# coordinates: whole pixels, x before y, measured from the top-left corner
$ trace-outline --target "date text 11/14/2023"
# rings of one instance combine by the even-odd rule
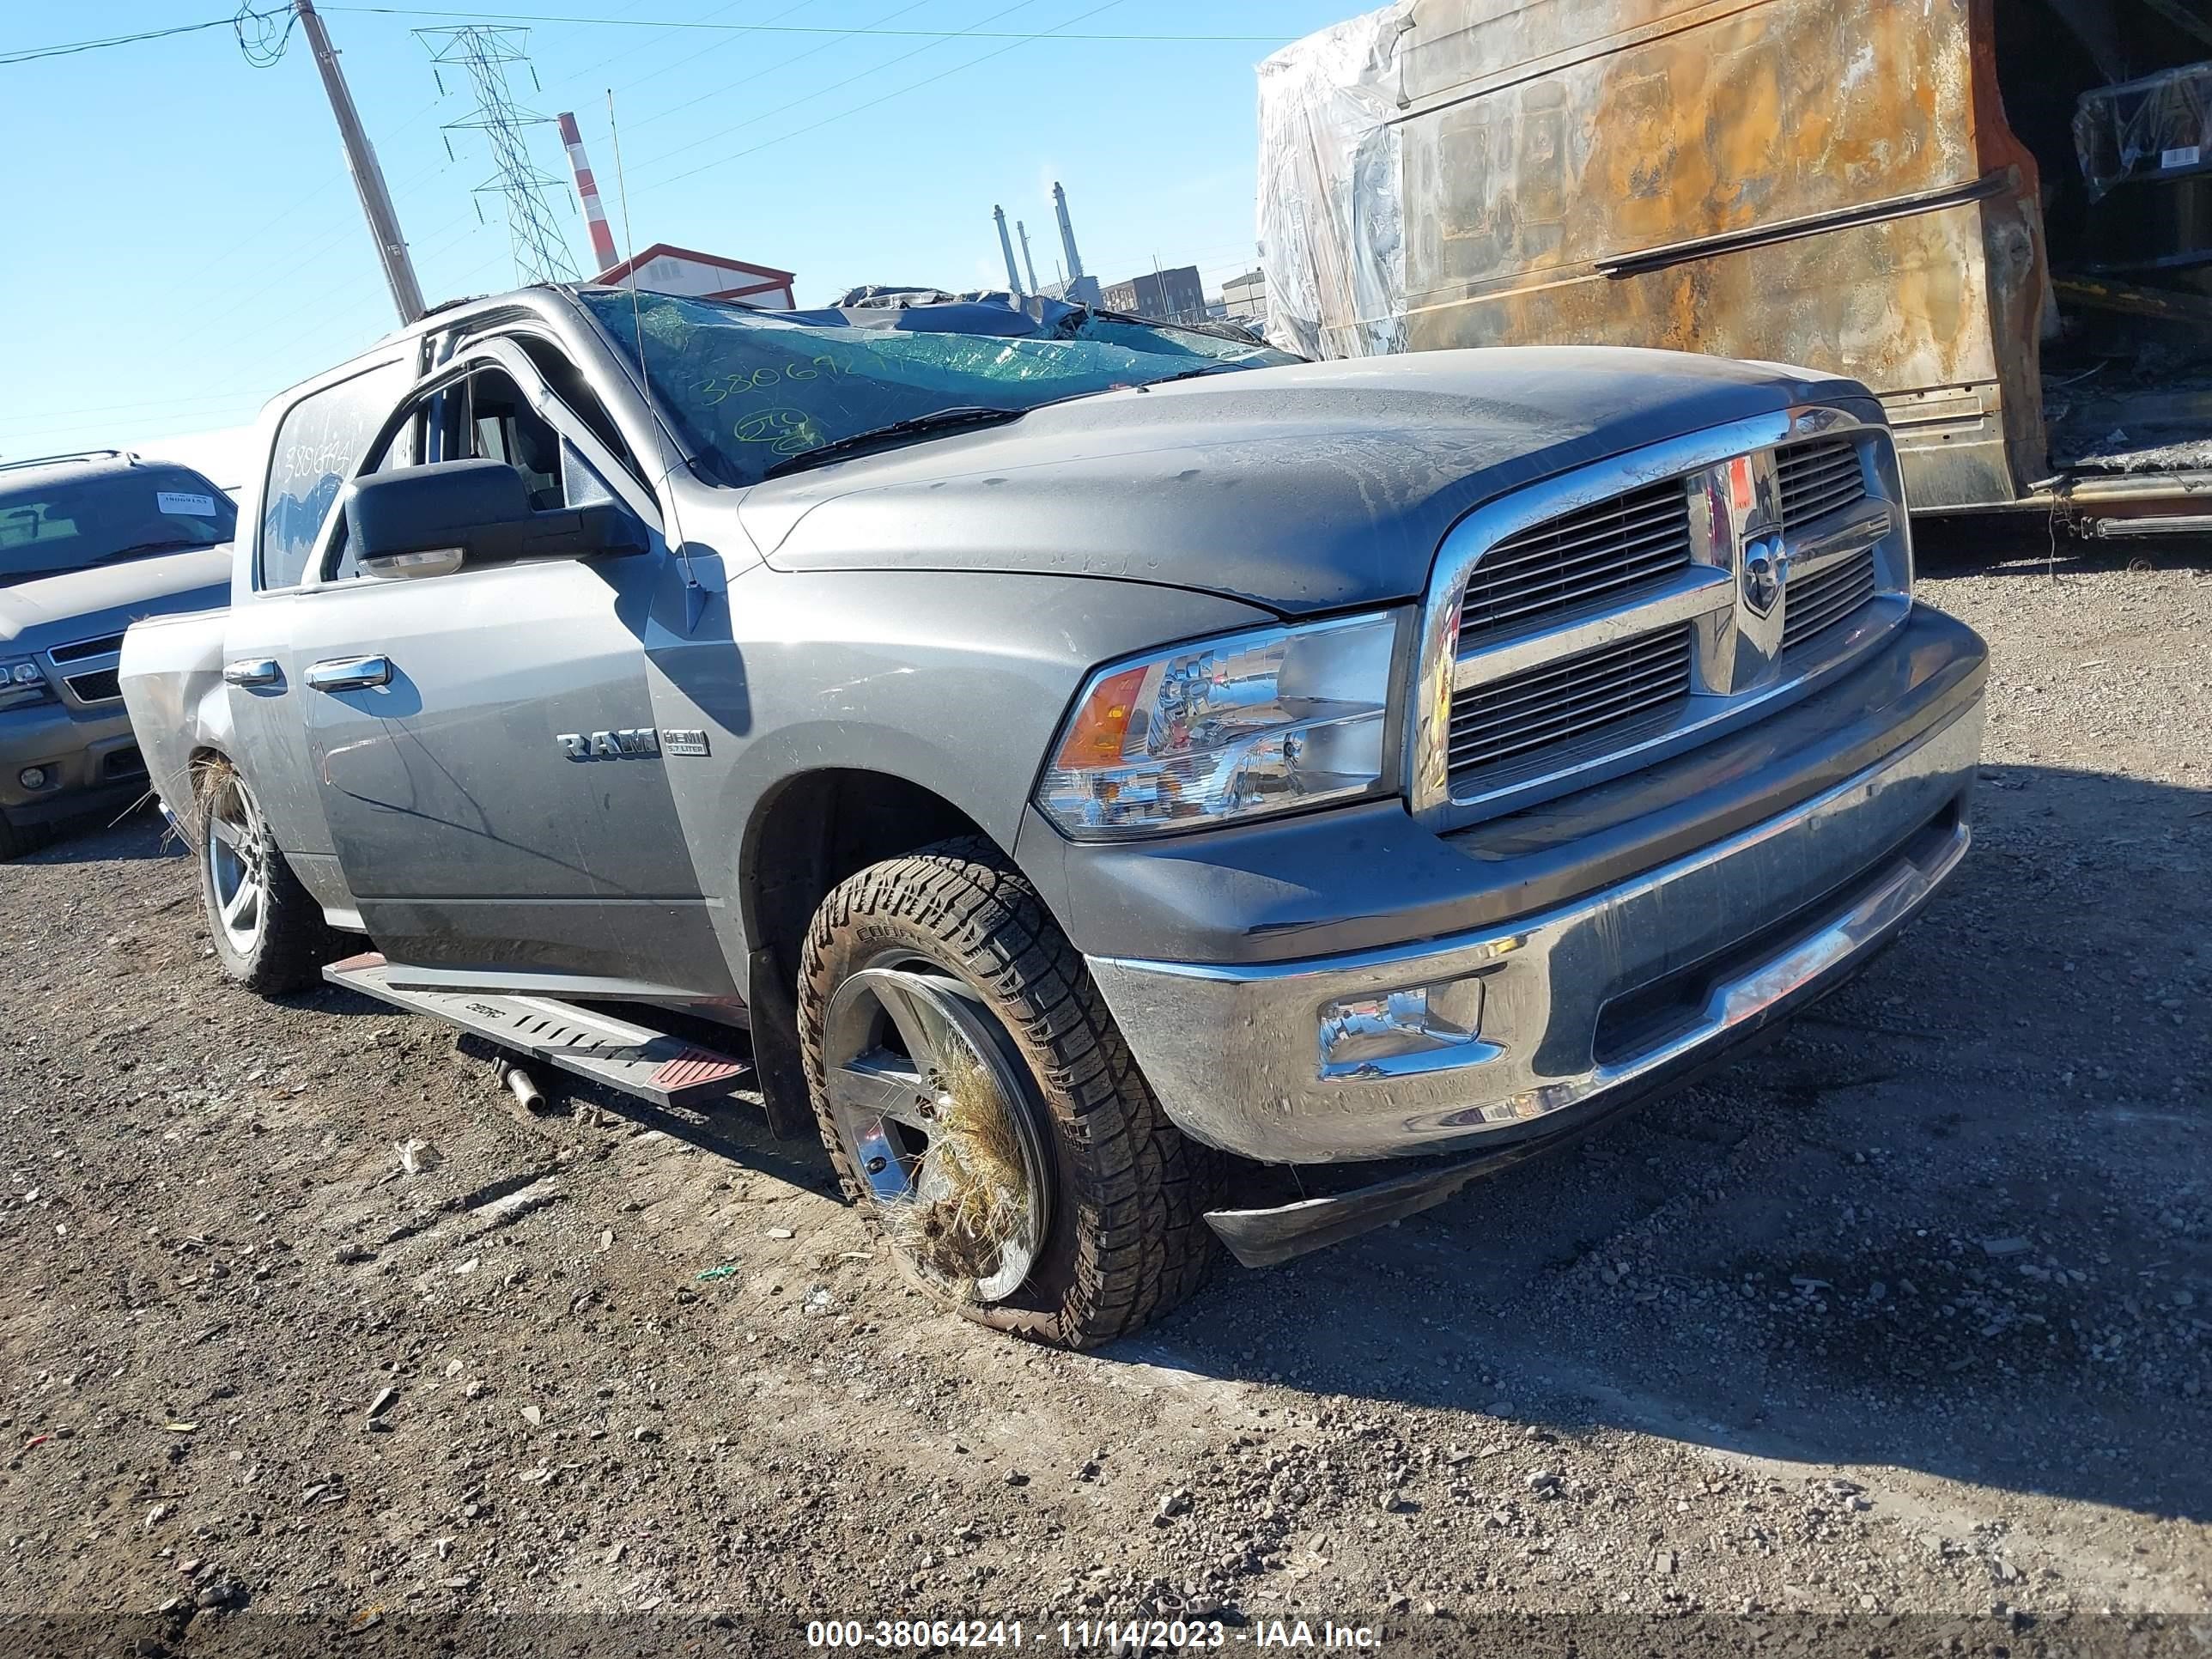
[[[816,1620],[806,1625],[806,1644],[814,1649],[942,1650],[950,1648],[1022,1650],[1024,1646],[1138,1653],[1187,1649],[1218,1649],[1235,1645],[1264,1649],[1322,1649],[1376,1650],[1382,1646],[1382,1632],[1371,1626],[1291,1620],[1261,1620],[1249,1627],[1231,1627],[1220,1620],[1065,1620],[1026,1627],[1019,1620]]]

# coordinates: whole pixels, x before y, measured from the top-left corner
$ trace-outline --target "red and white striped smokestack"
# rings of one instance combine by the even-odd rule
[[[572,112],[561,112],[557,118],[560,134],[571,163],[577,189],[587,222],[599,272],[604,273],[619,263],[616,245],[584,149],[578,125]]]

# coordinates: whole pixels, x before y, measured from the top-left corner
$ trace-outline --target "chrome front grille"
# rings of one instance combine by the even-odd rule
[[[1691,629],[1683,625],[1607,645],[1460,692],[1452,701],[1448,771],[1454,781],[1542,752],[1546,761],[1563,757],[1594,741],[1611,742],[1625,729],[1673,709],[1689,693],[1691,679]]]
[[[1867,493],[1864,470],[1857,442],[1849,437],[1829,437],[1782,447],[1776,453],[1775,465],[1780,517],[1784,532],[1809,523],[1821,515],[1863,500]]]
[[[1875,553],[1868,548],[1791,582],[1787,591],[1782,645],[1785,655],[1832,627],[1849,619],[1877,592],[1878,582]]]
[[[1668,757],[1785,706],[1872,645],[1908,613],[1911,556],[1893,449],[1887,431],[1834,409],[1810,405],[1709,428],[1568,471],[1485,503],[1456,523],[1443,542],[1427,595],[1409,745],[1409,803],[1418,820],[1440,832],[1579,789]]]
[[[1459,609],[1462,640],[1528,625],[1550,616],[1602,600],[1612,600],[1680,569],[1692,561],[1690,498],[1685,480],[1677,477],[1568,514],[1504,540],[1485,552],[1468,582]]]

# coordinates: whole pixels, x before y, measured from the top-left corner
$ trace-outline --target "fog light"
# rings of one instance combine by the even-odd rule
[[[20,786],[29,790],[36,790],[44,787],[48,781],[49,775],[44,768],[34,766],[23,769],[18,775]]]
[[[1492,1057],[1503,1050],[1480,1039],[1484,988],[1480,977],[1470,977],[1400,988],[1325,1004],[1318,1013],[1322,1077],[1379,1076],[1427,1069],[1438,1064],[1468,1064]]]

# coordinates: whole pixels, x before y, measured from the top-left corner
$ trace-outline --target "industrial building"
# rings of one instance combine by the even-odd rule
[[[1209,314],[1198,268],[1188,265],[1145,273],[1104,289],[1104,307],[1156,319],[1173,321],[1203,321]]]
[[[1255,270],[1249,273],[1226,279],[1222,285],[1222,300],[1226,319],[1263,329],[1267,319],[1267,284],[1264,270]]]

